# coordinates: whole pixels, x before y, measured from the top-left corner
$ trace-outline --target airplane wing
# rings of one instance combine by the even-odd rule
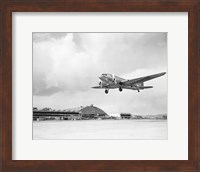
[[[91,88],[98,89],[104,89],[100,86],[95,86]]]
[[[149,80],[159,77],[166,74],[166,72],[161,72],[163,73],[160,73],[152,75],[147,76],[134,79],[130,80],[121,81],[122,85],[129,85],[127,86],[139,83],[142,83]]]

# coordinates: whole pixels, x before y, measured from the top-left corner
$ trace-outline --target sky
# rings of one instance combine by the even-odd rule
[[[153,86],[152,89],[141,90],[140,92],[124,89],[120,93],[118,89],[110,90],[106,95],[104,89],[92,89],[91,86],[97,86],[99,82],[99,76],[103,73],[108,73],[117,75],[126,79],[132,79],[162,72],[167,72],[167,33],[33,33],[33,106],[39,109],[46,107],[58,110],[83,106],[93,105],[100,108],[109,114],[128,113],[135,115],[142,115],[167,113],[167,74],[163,76],[144,83],[145,86]]]

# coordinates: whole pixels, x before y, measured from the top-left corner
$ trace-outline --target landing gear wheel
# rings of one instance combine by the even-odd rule
[[[105,93],[108,94],[108,90],[105,90]]]
[[[122,91],[122,87],[119,87],[119,91],[121,92]]]
[[[138,91],[139,92],[140,92],[139,88]]]

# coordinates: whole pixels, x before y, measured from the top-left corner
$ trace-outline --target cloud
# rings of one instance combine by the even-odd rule
[[[91,76],[87,74],[91,74],[94,69],[95,71],[95,65],[92,60],[92,57],[88,54],[82,51],[77,51],[76,45],[73,40],[73,34],[68,34],[68,35],[58,40],[38,42],[34,42],[33,49],[33,69],[34,73],[33,80],[33,95],[48,95],[47,92],[50,95],[60,91],[83,91],[88,89],[88,87],[85,83],[86,80],[90,80]]]

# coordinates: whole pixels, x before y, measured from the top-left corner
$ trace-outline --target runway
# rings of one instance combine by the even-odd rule
[[[167,120],[141,120],[92,120],[70,121],[33,121],[33,140],[47,140],[52,139],[50,140],[71,139],[127,139],[131,139],[142,140],[146,139],[155,140],[167,140],[168,136]]]

